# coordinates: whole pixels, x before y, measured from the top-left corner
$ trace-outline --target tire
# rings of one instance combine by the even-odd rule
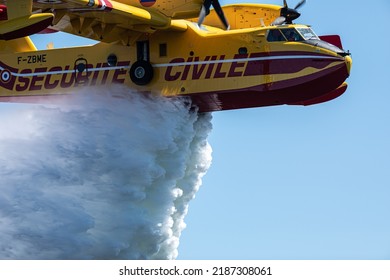
[[[148,62],[146,61],[140,60],[138,61],[137,61],[131,66],[130,71],[130,77],[133,82],[137,85],[147,85],[153,78],[153,69],[152,65]]]

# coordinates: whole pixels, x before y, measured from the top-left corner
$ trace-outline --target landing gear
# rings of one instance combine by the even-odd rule
[[[150,62],[149,45],[149,41],[138,41],[136,46],[137,54],[137,61],[133,63],[131,67],[129,72],[131,80],[137,85],[143,86],[148,84],[153,78],[153,68]]]
[[[149,83],[153,78],[153,68],[149,61],[142,60],[138,60],[131,66],[130,71],[130,77],[133,82],[137,85],[145,85]]]

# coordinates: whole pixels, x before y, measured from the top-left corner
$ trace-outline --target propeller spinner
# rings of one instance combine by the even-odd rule
[[[292,24],[292,21],[296,19],[301,15],[297,10],[301,7],[306,3],[306,0],[303,0],[298,3],[295,7],[294,9],[289,8],[286,0],[284,0],[284,5],[281,10],[280,15],[279,17],[275,19],[275,21],[270,25],[280,25],[284,23],[288,24]]]
[[[218,0],[205,0],[202,6],[199,16],[198,20],[198,24],[200,27],[205,18],[210,12],[210,8],[212,5],[224,26],[226,30],[230,30],[230,26],[224,14],[221,6]]]

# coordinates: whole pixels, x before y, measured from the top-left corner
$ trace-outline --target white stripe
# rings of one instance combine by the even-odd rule
[[[264,57],[242,58],[233,59],[217,60],[210,60],[187,62],[171,63],[153,64],[153,67],[159,68],[163,67],[176,66],[197,65],[210,64],[227,63],[238,62],[261,61],[271,60],[294,59],[318,59],[341,60],[335,57],[325,56],[301,55],[290,55],[288,56],[268,56]],[[69,74],[78,71],[74,68],[73,70],[69,70],[51,71],[45,72],[23,73],[15,73],[9,70],[12,76],[19,77],[26,77],[37,76],[48,75]],[[108,67],[96,68],[87,69],[88,72],[103,71],[110,70],[125,69],[129,69],[131,66],[116,66],[112,67]],[[0,66],[0,71],[5,70],[4,68]]]
[[[15,73],[8,70],[11,74],[12,76],[19,77],[30,77],[35,76],[50,75],[67,74],[76,72],[79,73],[76,69],[72,69],[74,70],[66,70],[52,71],[44,72],[24,73]],[[111,67],[93,68],[87,69],[87,72],[104,71],[108,70],[127,69],[131,68],[129,67],[131,66],[113,66],[115,67]],[[7,70],[0,66],[0,71]]]
[[[152,66],[157,67],[181,66],[192,65],[212,64],[225,63],[239,62],[260,61],[271,60],[294,59],[319,59],[340,60],[336,57],[324,56],[302,55],[291,55],[287,56],[267,56],[263,57],[243,58],[232,59],[218,60],[211,60],[199,61],[187,62],[171,63],[155,64]]]

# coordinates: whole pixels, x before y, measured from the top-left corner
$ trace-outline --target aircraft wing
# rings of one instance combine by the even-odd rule
[[[50,13],[43,12],[38,14],[32,14],[32,0],[7,0],[9,1],[0,0],[0,40],[10,40],[28,36],[35,33],[39,32],[43,29],[50,25],[53,19],[54,15]]]
[[[157,29],[166,29],[178,31],[183,31],[187,29],[186,24],[179,20],[173,20],[156,9],[139,7],[111,0],[33,0],[33,9],[34,13],[40,13],[49,11],[54,14],[53,26],[49,28],[55,30],[62,31],[100,41],[109,42],[121,41],[125,44],[130,44],[136,40],[141,34],[148,33],[152,33]],[[0,3],[5,1],[0,0]]]

